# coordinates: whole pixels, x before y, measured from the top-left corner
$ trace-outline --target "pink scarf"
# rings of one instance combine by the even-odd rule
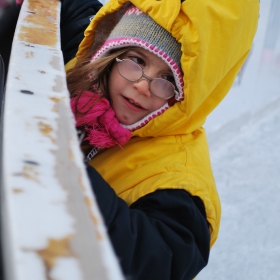
[[[81,126],[85,127],[87,134],[86,138],[83,140],[88,140],[90,144],[99,149],[108,148],[117,145],[121,147],[131,138],[131,133],[129,130],[122,127],[116,117],[114,111],[110,105],[109,101],[105,98],[101,98],[99,95],[92,92],[86,91],[71,99],[71,107],[76,119],[76,125],[77,127]]]

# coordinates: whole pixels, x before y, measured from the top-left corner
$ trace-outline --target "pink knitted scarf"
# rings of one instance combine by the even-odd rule
[[[127,129],[121,126],[118,120],[115,115],[115,112],[110,105],[109,101],[105,98],[101,98],[99,95],[89,91],[86,91],[71,99],[71,107],[76,119],[76,127],[83,126],[88,134],[84,140],[88,140],[91,145],[99,149],[108,148],[117,145],[121,147],[131,138],[131,132]]]

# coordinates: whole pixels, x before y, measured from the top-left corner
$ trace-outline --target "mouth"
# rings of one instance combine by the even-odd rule
[[[140,108],[143,108],[144,109],[141,105],[137,103],[132,100],[127,98],[128,101],[132,104]]]
[[[127,105],[132,109],[139,111],[138,110],[144,111],[142,110],[146,110],[146,109],[142,107],[139,103],[136,102],[132,99],[125,97],[124,98],[125,100]]]

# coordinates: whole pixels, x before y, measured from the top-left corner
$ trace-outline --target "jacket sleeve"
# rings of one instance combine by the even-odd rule
[[[64,58],[64,62],[65,64],[75,57],[79,45],[84,37],[84,32],[90,22],[92,18],[98,11],[102,6],[100,2],[96,0],[61,0],[62,5],[61,10],[61,19],[60,23],[61,33],[61,46]]]
[[[13,1],[3,1],[4,6],[0,7],[0,53],[3,59],[5,67],[5,80],[8,70],[8,68],[11,50],[13,41],[14,33],[16,26],[20,10],[20,6],[16,5],[17,4]]]
[[[145,196],[141,198],[129,207],[125,202],[116,195],[114,191],[92,167],[88,166],[87,171],[101,212],[107,227],[110,238],[121,265],[123,272],[127,278],[140,280],[159,279],[164,280],[170,279],[174,280],[179,279],[193,279],[208,262],[209,252],[210,237],[204,206],[199,198],[190,196],[185,190],[160,190]]]

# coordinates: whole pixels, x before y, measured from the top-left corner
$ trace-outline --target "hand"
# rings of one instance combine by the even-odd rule
[[[23,0],[16,0],[16,4],[19,5],[21,5],[23,2]]]

